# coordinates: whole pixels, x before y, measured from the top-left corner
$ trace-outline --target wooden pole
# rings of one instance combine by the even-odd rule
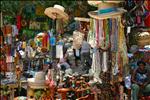
[[[1,26],[0,26],[2,29],[3,25],[3,15],[1,11],[1,22],[0,20]]]

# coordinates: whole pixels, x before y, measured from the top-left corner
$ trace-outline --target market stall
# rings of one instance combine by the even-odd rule
[[[150,16],[149,9],[149,0],[129,0],[115,1],[111,0],[83,1],[57,1],[2,1],[1,10],[1,17],[0,52],[0,99],[5,100],[58,100],[109,100],[128,100],[132,95],[131,91],[132,89],[132,74],[134,69],[138,68],[137,60],[144,61],[146,66],[145,68],[149,70],[150,58],[150,52],[149,48],[144,46],[150,44],[149,21]],[[148,96],[144,94],[142,95],[138,95],[147,100]]]

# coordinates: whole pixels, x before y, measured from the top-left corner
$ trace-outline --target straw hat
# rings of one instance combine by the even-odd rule
[[[54,19],[59,19],[68,20],[68,14],[64,12],[65,10],[65,8],[63,6],[59,5],[54,5],[54,7],[52,7],[46,8],[44,12],[45,14],[46,15],[51,18]]]
[[[121,1],[115,1],[111,0],[113,1],[104,1],[106,2],[98,1],[89,1],[87,2],[91,5],[97,6],[98,8],[98,10],[94,11],[92,11],[88,12],[88,15],[93,18],[97,19],[101,19],[112,18],[118,16],[119,16],[125,12],[127,11],[122,8],[120,8],[118,7],[118,3],[123,2]]]
[[[97,0],[93,1],[95,0],[91,0],[87,2],[89,3],[87,4],[94,6],[96,6],[96,8],[99,4],[104,3],[114,3],[118,4],[119,3],[124,2],[124,0],[105,0],[107,1],[103,0],[105,1],[99,0]]]
[[[45,73],[41,71],[40,72],[36,72],[35,74],[35,78],[28,78],[28,80],[27,80],[30,87],[34,89],[37,89],[46,88],[45,79]]]
[[[90,19],[88,18],[78,17],[73,18],[77,21],[86,22],[90,22]]]

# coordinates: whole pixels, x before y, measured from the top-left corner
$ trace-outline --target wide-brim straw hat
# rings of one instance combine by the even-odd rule
[[[44,14],[53,19],[63,19],[64,21],[69,19],[67,18],[69,18],[67,13],[63,12],[65,11],[65,8],[63,6],[59,5],[54,5],[54,7],[50,7],[45,9]]]
[[[86,22],[90,22],[90,18],[77,17],[73,18],[77,21]]]
[[[88,12],[88,15],[93,18],[96,19],[104,19],[111,18],[122,15],[125,11],[126,13],[126,10],[122,8],[118,7],[118,3],[122,2],[120,1],[115,1],[111,0],[113,1],[108,1],[104,2],[100,1],[95,1],[96,2],[95,4],[94,1],[90,1],[87,2],[91,5],[97,6],[98,8],[98,10],[94,11],[92,11]],[[92,2],[94,3],[92,4],[91,2]]]
[[[125,1],[123,0],[103,0],[105,1],[99,0],[90,0],[88,1],[87,1],[89,5],[93,6],[98,7],[99,4],[104,3],[113,3],[117,4]]]

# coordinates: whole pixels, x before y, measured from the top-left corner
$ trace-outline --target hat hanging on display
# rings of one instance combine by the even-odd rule
[[[105,2],[99,1],[88,1],[89,4],[93,6],[97,6],[98,8],[98,10],[94,11],[92,11],[88,12],[88,15],[93,18],[98,19],[103,19],[115,17],[124,13],[125,11],[126,13],[126,10],[122,8],[118,7],[118,5],[120,2],[124,2],[122,1],[118,1],[120,0],[116,1],[110,0],[112,1],[103,1]]]
[[[86,22],[90,22],[90,19],[88,18],[78,17],[73,18],[77,21]]]
[[[28,78],[28,80],[27,80],[30,87],[34,89],[37,89],[46,88],[45,79],[45,73],[41,71],[40,72],[36,72],[35,74],[35,78]]]
[[[46,8],[44,12],[45,14],[46,15],[51,18],[54,19],[59,19],[68,20],[69,17],[67,13],[63,12],[65,11],[65,8],[63,6],[59,5],[54,5],[54,7],[52,7]]]

